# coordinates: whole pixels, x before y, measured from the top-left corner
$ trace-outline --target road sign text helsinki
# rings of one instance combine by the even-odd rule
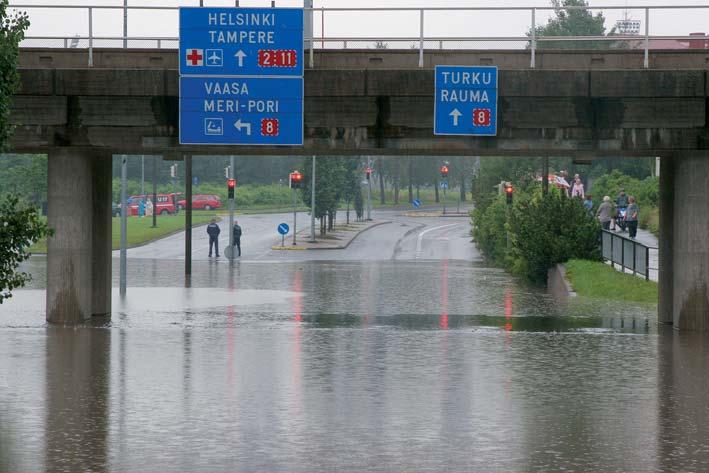
[[[436,66],[435,75],[434,135],[453,135],[496,136],[497,128],[498,70],[493,66]]]
[[[303,10],[295,8],[206,8],[184,7],[180,9],[180,144],[228,145],[303,145]]]
[[[303,76],[303,8],[222,8],[182,7],[179,12],[180,24],[180,75],[236,75]]]

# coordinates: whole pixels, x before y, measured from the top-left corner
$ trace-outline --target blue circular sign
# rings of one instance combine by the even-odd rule
[[[278,225],[278,233],[282,235],[284,235],[288,234],[289,230],[289,225],[285,223],[282,223]]]
[[[418,208],[422,205],[421,204],[420,200],[416,199],[415,198],[412,202],[413,207]]]

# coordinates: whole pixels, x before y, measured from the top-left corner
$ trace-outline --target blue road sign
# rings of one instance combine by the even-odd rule
[[[193,179],[193,186],[199,186],[200,182],[200,180],[198,176],[194,176]]]
[[[446,191],[449,187],[448,182],[446,181],[441,181],[440,184],[440,188],[442,189],[446,189]]]
[[[181,76],[180,81],[180,144],[243,145],[303,145],[303,78],[226,78]]]
[[[419,199],[414,199],[412,202],[413,207],[415,208],[419,208],[421,205],[421,203]]]
[[[285,223],[282,223],[278,225],[278,233],[282,235],[284,235],[288,234],[289,230],[289,225]]]
[[[180,75],[210,75],[303,76],[303,29],[303,8],[221,8],[181,7],[179,11],[180,53]]]
[[[434,135],[455,135],[496,136],[497,129],[498,72],[495,66],[436,66],[435,75]]]

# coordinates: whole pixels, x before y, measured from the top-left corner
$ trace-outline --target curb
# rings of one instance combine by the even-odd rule
[[[361,234],[373,228],[383,225],[393,223],[390,221],[382,221],[374,224],[357,232],[346,244],[338,246],[332,246],[319,248],[317,247],[282,247],[279,245],[275,245],[270,248],[273,250],[278,250],[282,251],[293,250],[342,250],[348,248],[351,243]]]
[[[548,279],[547,284],[548,292],[552,294],[556,298],[560,300],[567,300],[576,297],[577,295],[567,277],[565,266],[562,264],[557,264],[556,266],[548,270]]]
[[[272,246],[271,248],[272,250],[287,251],[301,251],[308,250],[308,248],[299,246]]]

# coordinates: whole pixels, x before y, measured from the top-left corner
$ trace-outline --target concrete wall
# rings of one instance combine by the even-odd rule
[[[316,70],[305,71],[305,147],[238,147],[243,154],[355,154],[569,155],[660,156],[683,150],[709,149],[709,135],[705,127],[707,112],[707,80],[705,71],[500,70],[498,137],[437,137],[433,135],[433,70]],[[174,69],[63,69],[39,68],[21,70],[22,89],[13,106],[12,122],[18,126],[13,144],[18,151],[36,152],[66,146],[101,148],[119,153],[157,153],[233,154],[234,147],[179,146],[178,141],[178,75]]]

